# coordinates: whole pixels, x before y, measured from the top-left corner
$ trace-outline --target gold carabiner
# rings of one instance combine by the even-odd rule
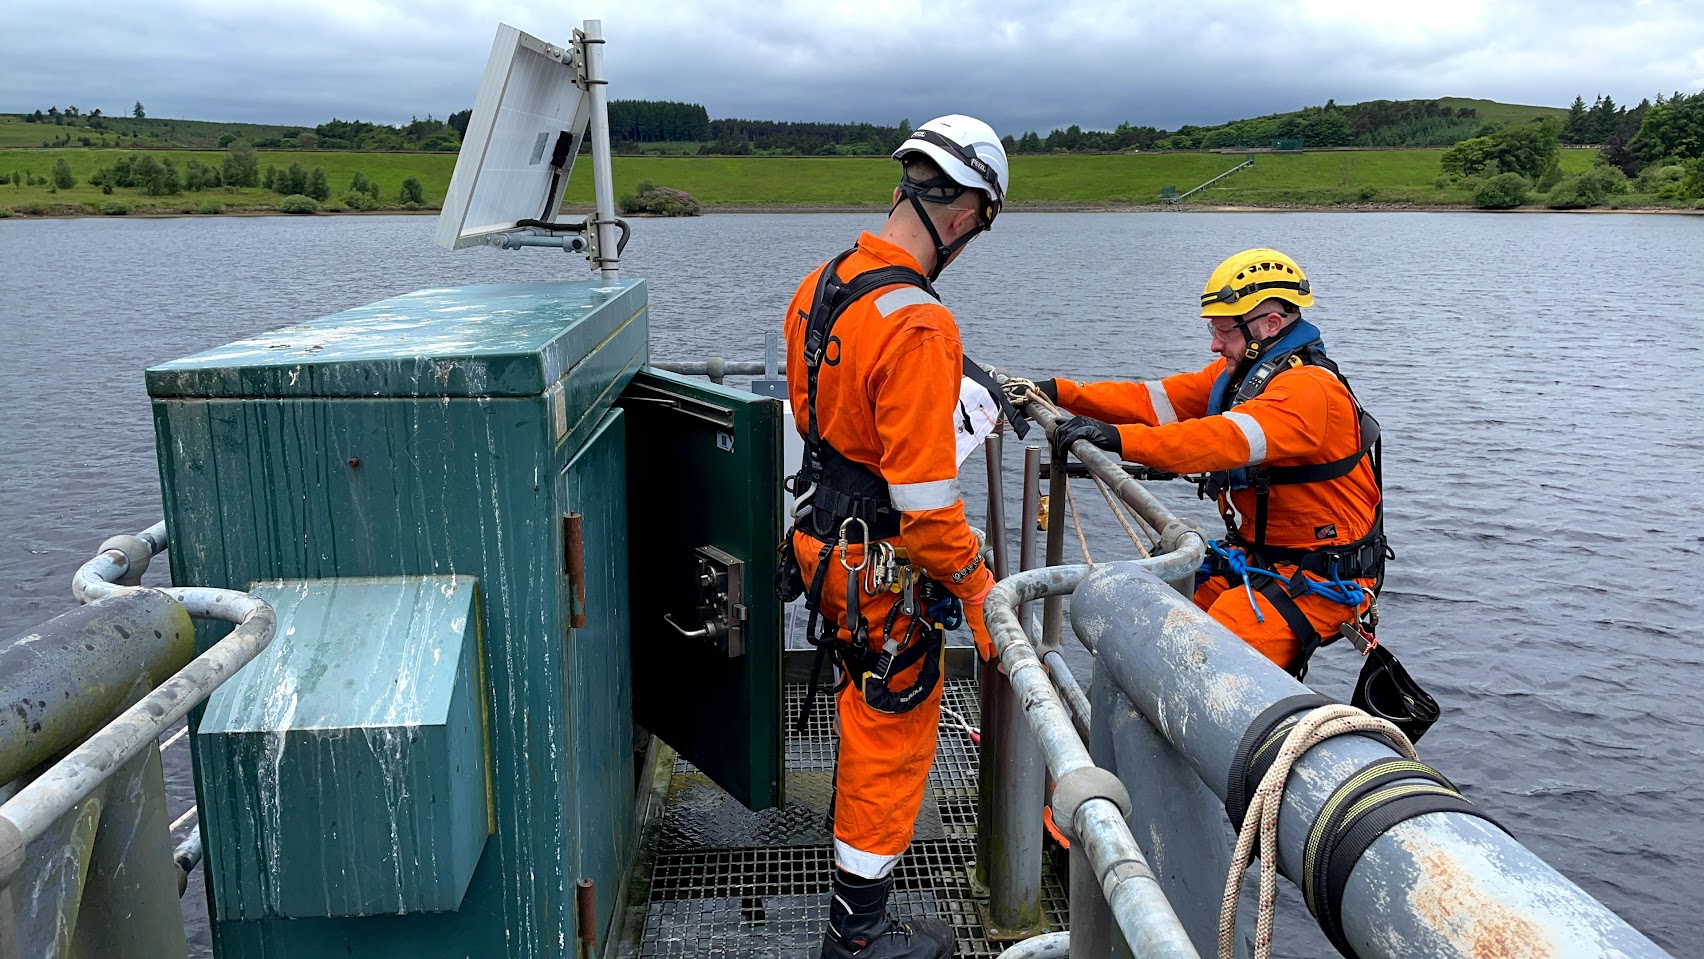
[[[864,569],[869,563],[869,532],[867,524],[859,517],[849,517],[840,524],[838,547],[840,564],[850,573],[855,573]],[[850,542],[847,531],[851,523],[857,523],[862,529],[861,544],[864,548],[858,564],[853,565],[848,558]]]

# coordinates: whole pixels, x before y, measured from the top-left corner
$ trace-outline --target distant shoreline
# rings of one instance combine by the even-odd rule
[[[1314,212],[1355,213],[1431,213],[1596,215],[1631,214],[1704,215],[1704,210],[1664,207],[1592,208],[1557,210],[1534,204],[1507,210],[1486,210],[1470,206],[1413,204],[1229,205],[1179,205],[1080,203],[1044,203],[1008,207],[1011,212],[1034,213],[1184,214],[1193,213],[1291,213]],[[134,210],[120,216],[70,209],[36,214],[11,213],[0,220],[117,219],[204,219],[274,217],[290,218],[399,216],[437,216],[438,210],[399,210],[320,212],[309,214],[287,214],[275,209],[233,210],[213,214]],[[746,205],[704,205],[702,215],[795,214],[839,214],[882,213],[888,209],[886,205],[820,205],[803,204],[762,206]],[[646,215],[632,215],[629,219],[663,219]],[[589,211],[563,211],[574,215]]]

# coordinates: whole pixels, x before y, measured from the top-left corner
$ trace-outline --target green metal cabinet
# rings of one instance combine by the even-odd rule
[[[604,942],[635,839],[635,722],[652,731],[753,809],[782,801],[781,609],[771,583],[780,512],[781,407],[777,401],[649,370],[645,284],[525,283],[423,291],[248,338],[147,371],[175,583],[258,590],[277,599],[284,626],[265,657],[206,710],[191,715],[215,949],[222,959],[323,956],[565,958],[577,951],[576,883],[594,882],[598,941]],[[435,590],[455,599],[471,624],[433,603]],[[420,666],[429,652],[454,647],[458,662]],[[395,722],[362,720],[389,697]],[[404,783],[417,791],[402,800],[383,791]],[[436,696],[446,711],[404,700]],[[222,633],[203,627],[201,647]]]
[[[257,581],[412,576],[477,578],[494,828],[456,910],[382,915],[251,918],[220,903],[221,877],[209,882],[216,953],[223,957],[554,957],[571,955],[577,938],[574,885],[584,877],[596,882],[602,937],[627,858],[634,783],[627,639],[622,416],[611,404],[648,356],[645,285],[639,280],[614,287],[588,283],[522,284],[423,291],[259,335],[148,371],[175,583],[244,589]],[[586,515],[586,625],[575,629],[564,539],[565,515]],[[210,808],[223,799],[206,793],[217,784],[197,775],[198,799]],[[328,792],[370,788],[329,778]]]

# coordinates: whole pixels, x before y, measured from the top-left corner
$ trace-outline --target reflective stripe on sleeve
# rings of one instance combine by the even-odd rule
[[[836,866],[857,876],[868,879],[884,879],[893,869],[900,855],[883,855],[859,850],[837,838],[834,843]]]
[[[1177,422],[1177,418],[1162,381],[1149,381],[1145,383],[1155,414],[1157,427]]]
[[[939,305],[939,301],[920,288],[905,286],[878,297],[873,303],[880,314],[885,317],[906,306],[932,304]]]
[[[1255,418],[1245,413],[1229,411],[1222,415],[1241,430],[1249,446],[1249,456],[1244,466],[1256,465],[1267,459],[1267,444],[1263,429]]]
[[[889,496],[894,506],[903,512],[910,512],[950,507],[961,499],[959,481],[955,478],[938,481],[908,484],[889,484]]]

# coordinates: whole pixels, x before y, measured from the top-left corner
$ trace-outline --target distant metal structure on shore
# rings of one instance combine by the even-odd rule
[[[1250,156],[1232,168],[1199,185],[1181,193],[1176,192],[1175,187],[1167,186],[1162,191],[1161,197],[1163,202],[1174,205],[1182,202],[1190,196],[1242,170],[1254,166],[1254,158]]]

